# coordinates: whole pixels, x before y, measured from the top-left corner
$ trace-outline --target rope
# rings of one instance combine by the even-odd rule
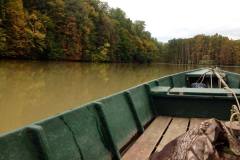
[[[214,74],[215,74],[220,81],[223,85],[225,90],[229,91],[230,92],[231,92],[234,97],[237,104],[237,109],[240,114],[240,106],[239,101],[236,94],[227,84],[216,70],[217,69],[212,69]]]
[[[237,108],[237,111],[240,112],[240,106],[239,101],[235,92],[230,88],[224,87],[224,89],[230,92],[231,92],[234,97],[237,104],[238,105],[232,105],[236,107],[234,108]]]
[[[201,84],[205,78],[206,74],[209,72],[210,72],[212,71],[208,71],[204,73],[203,73],[196,82],[197,83],[200,81]],[[201,78],[201,82],[200,80]]]
[[[235,99],[237,105],[233,105],[232,108],[233,106],[233,113],[231,114],[230,121],[230,126],[229,126],[231,134],[236,137],[234,133],[232,128],[232,124],[234,120],[235,117],[240,117],[240,106],[239,101],[235,92],[233,92],[235,91],[231,89],[223,79],[216,69],[212,69],[213,72],[217,77],[223,85],[225,90],[229,91],[230,92],[231,92]],[[240,120],[239,118],[238,121]]]

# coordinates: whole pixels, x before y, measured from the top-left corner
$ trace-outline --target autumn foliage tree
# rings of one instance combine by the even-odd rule
[[[1,7],[0,10],[0,45],[1,57],[27,58],[32,59],[59,59],[85,61],[116,62],[147,62],[153,60],[154,55],[156,55],[160,52],[157,40],[152,38],[149,32],[145,32],[145,24],[141,21],[134,22],[127,18],[124,12],[120,8],[114,9],[109,7],[107,3],[102,2],[99,0],[0,0]]]
[[[6,30],[6,34],[7,34],[6,38],[7,48],[9,56],[24,56],[24,55],[29,53],[28,44],[28,40],[26,32],[26,21],[24,13],[23,3],[22,0],[6,0],[3,6],[5,12],[4,15],[3,24]]]
[[[212,36],[198,35],[192,38],[184,39],[173,39],[168,41],[168,43],[161,43],[151,36],[150,32],[145,31],[145,21],[133,21],[127,17],[124,11],[119,8],[110,8],[107,3],[96,0],[0,0],[0,58],[6,58],[44,59],[86,61],[93,62],[138,62],[142,63],[157,62],[163,62],[179,64],[223,64],[227,65],[240,64],[240,42],[231,40],[218,34]]]

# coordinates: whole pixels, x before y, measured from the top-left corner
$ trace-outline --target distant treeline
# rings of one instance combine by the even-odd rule
[[[149,32],[145,30],[145,21],[131,21],[120,8],[110,8],[107,3],[102,2],[99,0],[0,0],[0,58],[46,59],[62,60],[70,60],[96,62],[138,62],[142,63],[155,61],[156,62],[198,64],[202,63],[221,64],[240,64],[239,55],[240,57],[240,45],[239,41],[233,41],[219,35],[209,36],[199,35],[193,38],[187,39],[175,39],[171,40],[167,43],[162,43],[153,38]]]
[[[180,64],[203,64],[226,65],[239,65],[240,63],[240,41],[238,40],[230,40],[229,38],[221,36],[221,35],[216,34],[212,36],[200,35],[198,35],[192,38],[186,39],[174,39],[170,40],[166,45],[165,43],[164,55],[163,53],[162,58],[166,62]]]

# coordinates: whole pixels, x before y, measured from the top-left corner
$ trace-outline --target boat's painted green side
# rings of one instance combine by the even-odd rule
[[[193,96],[185,95],[187,96],[177,95],[172,95],[170,96],[153,96],[154,105],[156,106],[157,114],[167,116],[191,117],[203,117],[201,118],[213,117],[218,119],[225,120],[229,119],[230,115],[231,105],[235,104],[235,100],[231,97],[209,96]]]
[[[188,117],[212,117],[220,119],[225,120],[229,119],[230,115],[231,105],[235,104],[235,100],[233,96],[229,92],[222,88],[215,88],[211,89],[201,88],[187,88],[186,84],[178,82],[176,83],[174,82],[179,80],[179,77],[184,78],[185,73],[181,73],[176,76],[170,76],[163,79],[159,79],[159,86],[151,88],[151,97],[154,104],[154,108],[156,109],[157,115],[173,116]],[[240,81],[240,75],[233,73],[229,72],[225,72],[228,85],[233,89],[238,96],[240,95],[240,91],[239,87]],[[171,84],[173,80],[173,86]]]
[[[233,102],[233,98],[224,96],[216,97],[189,95],[166,95],[167,91],[173,87],[181,87],[186,86],[186,75],[189,71],[154,80],[130,89],[121,92],[111,96],[100,99],[80,107],[33,124],[12,132],[0,136],[0,160],[102,160],[121,159],[120,150],[138,133],[143,133],[145,125],[158,115],[194,116],[205,117],[209,116],[224,119],[229,117],[229,108]],[[233,78],[229,81],[231,86],[239,88],[239,74],[228,73],[227,76]],[[163,89],[158,93],[155,88],[161,85]]]

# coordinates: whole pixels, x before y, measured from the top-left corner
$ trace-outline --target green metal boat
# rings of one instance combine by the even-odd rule
[[[177,136],[178,132],[182,129],[184,132],[190,128],[196,118],[216,118],[222,120],[226,120],[230,118],[230,112],[232,105],[236,103],[233,94],[228,90],[224,89],[219,79],[211,69],[203,68],[179,73],[159,78],[129,89],[95,101],[41,121],[32,124],[6,134],[0,135],[0,160],[107,160],[134,159],[138,160],[147,158],[155,151],[159,148],[159,144],[164,144],[163,140],[168,141],[166,132],[170,129],[169,134]],[[221,75],[228,85],[235,92],[237,96],[240,96],[240,75],[238,74],[225,71],[221,71]]]

